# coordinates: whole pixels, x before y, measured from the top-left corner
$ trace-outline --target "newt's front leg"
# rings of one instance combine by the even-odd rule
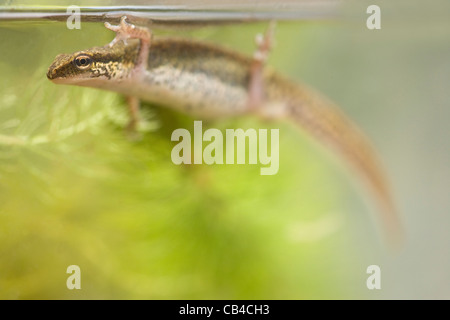
[[[135,64],[130,76],[138,80],[145,72],[147,68],[148,58],[152,35],[151,31],[144,27],[139,27],[126,22],[127,17],[125,16],[121,18],[119,25],[112,25],[105,21],[105,27],[117,33],[116,36],[109,44],[110,48],[119,41],[123,41],[126,45],[127,39],[140,39],[140,44],[139,53],[135,61]],[[130,115],[130,120],[127,129],[132,132],[137,130],[140,120],[140,100],[136,97],[130,96],[126,98]]]
[[[127,17],[123,16],[120,21],[119,25],[112,25],[105,21],[105,27],[115,32],[116,32],[116,37],[110,42],[109,46],[112,47],[115,43],[119,41],[123,41],[126,43],[127,39],[140,39],[140,49],[139,54],[135,63],[134,71],[141,72],[147,70],[147,64],[152,35],[151,31],[148,28],[136,26],[127,22],[126,21]]]

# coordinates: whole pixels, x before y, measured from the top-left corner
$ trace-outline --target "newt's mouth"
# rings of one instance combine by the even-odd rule
[[[56,84],[68,84],[68,83],[67,79],[61,78],[57,78],[51,79],[49,76],[48,78],[49,80]]]
[[[59,75],[56,69],[53,69],[50,67],[47,73],[47,78],[51,81],[56,84],[68,84],[72,82],[70,78]]]

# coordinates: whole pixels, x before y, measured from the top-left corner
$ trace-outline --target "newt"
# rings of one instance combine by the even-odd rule
[[[290,121],[314,138],[324,146],[338,154],[353,170],[371,191],[380,207],[380,214],[385,233],[390,243],[396,243],[401,237],[401,224],[386,177],[376,153],[364,134],[336,105],[312,88],[290,80],[264,64],[270,50],[272,39],[272,27],[265,35],[257,38],[258,47],[253,57],[216,45],[193,40],[169,38],[154,38],[149,29],[128,23],[123,16],[119,25],[115,26],[106,22],[104,26],[116,32],[116,37],[109,44],[69,54],[59,54],[48,69],[47,78],[55,83],[89,87],[118,92],[128,97],[130,116],[130,128],[135,128],[139,120],[139,100],[146,101],[166,106],[202,119],[230,117],[251,114],[264,118]]]

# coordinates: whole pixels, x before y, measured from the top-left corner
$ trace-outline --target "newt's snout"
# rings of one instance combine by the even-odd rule
[[[56,71],[55,69],[50,67],[48,70],[47,74],[47,78],[50,80],[51,80],[55,79]]]
[[[71,55],[63,54],[59,54],[61,55],[56,56],[53,62],[48,69],[47,74],[47,78],[52,81],[59,78],[64,78],[68,76],[66,75],[73,73],[72,68],[72,62],[71,64],[72,59]]]

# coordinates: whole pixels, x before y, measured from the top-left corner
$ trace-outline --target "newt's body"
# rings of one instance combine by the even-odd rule
[[[382,207],[383,221],[386,227],[387,235],[393,240],[398,237],[399,224],[389,190],[376,156],[368,141],[356,126],[352,123],[331,103],[310,88],[294,83],[271,70],[263,68],[260,60],[242,55],[216,46],[187,40],[166,39],[152,40],[148,30],[127,24],[123,18],[120,26],[107,26],[118,33],[114,41],[108,45],[94,48],[67,55],[58,55],[46,74],[55,83],[71,84],[111,90],[147,101],[165,105],[201,118],[225,117],[253,113],[266,117],[292,120],[322,143],[338,153],[349,163],[372,190]],[[132,106],[132,114],[136,115],[136,106]]]

